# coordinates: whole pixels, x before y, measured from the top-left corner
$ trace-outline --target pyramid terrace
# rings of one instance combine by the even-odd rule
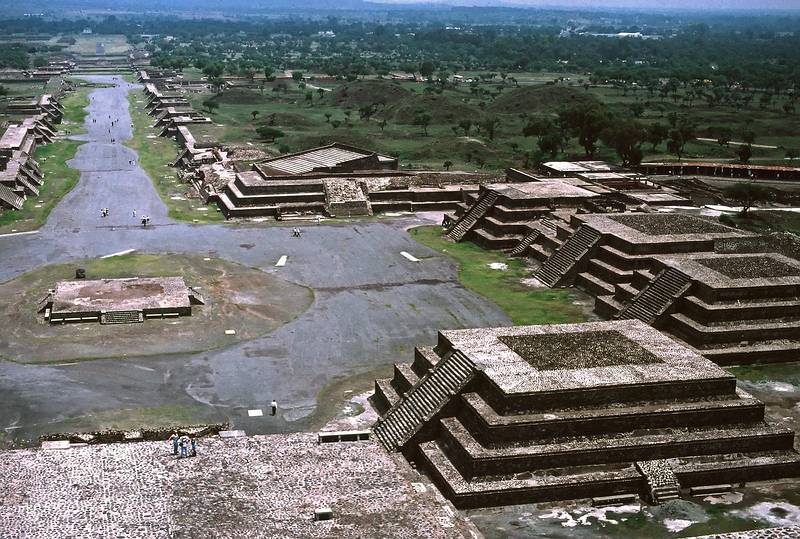
[[[424,469],[454,505],[463,508],[583,498],[624,499],[633,495],[658,503],[677,498],[700,486],[800,476],[800,455],[793,448],[795,435],[791,429],[765,421],[764,404],[736,387],[736,379],[700,355],[638,320],[543,326],[526,326],[440,331],[435,348],[417,348],[412,364],[397,364],[392,380],[377,380],[373,401],[381,416],[373,431],[388,450],[399,451]]]

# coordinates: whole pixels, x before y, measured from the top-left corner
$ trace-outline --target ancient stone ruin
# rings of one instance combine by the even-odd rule
[[[38,309],[51,324],[87,322],[97,322],[109,324],[140,323],[147,319],[175,318],[182,316],[191,316],[193,305],[201,305],[205,303],[198,291],[186,285],[182,277],[143,278],[133,278],[60,281],[39,304]]]
[[[465,508],[583,498],[621,499],[635,495],[656,503],[678,497],[691,488],[800,476],[800,455],[793,449],[795,434],[790,428],[766,421],[763,404],[736,386],[736,379],[710,361],[638,320],[559,325],[525,326],[440,331],[435,348],[416,348],[413,364],[396,364],[392,380],[377,380],[373,402],[381,416],[373,429],[377,438],[389,451],[399,451],[423,468],[456,506]]]

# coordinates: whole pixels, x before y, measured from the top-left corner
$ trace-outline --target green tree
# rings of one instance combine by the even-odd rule
[[[556,156],[561,146],[562,141],[560,132],[556,129],[551,129],[551,130],[541,134],[538,138],[537,143],[539,150],[539,155],[549,155],[551,159]]]
[[[647,132],[647,141],[652,147],[652,151],[656,151],[657,146],[661,144],[668,136],[669,130],[664,124],[656,123],[648,127]]]
[[[219,108],[219,103],[213,99],[209,99],[202,102],[202,106],[210,113],[208,114],[213,114],[214,111]]]
[[[622,161],[622,166],[637,165],[640,163],[643,155],[641,148],[642,143],[646,140],[647,132],[643,125],[638,120],[632,119],[626,119],[622,118],[614,121],[601,133],[601,140],[607,146],[614,149]]]
[[[747,216],[748,212],[752,207],[760,202],[763,202],[769,199],[769,190],[763,186],[752,182],[738,182],[723,189],[723,193],[728,197],[742,206],[741,216]]]
[[[413,121],[413,125],[416,125],[421,127],[425,136],[428,136],[428,126],[430,125],[432,118],[430,114],[426,113],[420,113],[415,116]]]
[[[748,130],[743,131],[741,135],[742,139],[742,141],[748,145],[750,145],[754,143],[756,139],[756,135],[753,131],[748,129]]]
[[[285,133],[279,129],[267,126],[261,126],[256,129],[256,133],[262,138],[269,142],[274,142],[278,138],[285,136]]]
[[[385,118],[382,118],[378,123],[378,125],[381,130],[381,132],[383,132],[388,122],[387,121]]]
[[[252,120],[255,121],[256,117],[261,113],[257,110],[253,110],[252,112],[251,110]]]
[[[292,74],[292,78],[295,82],[299,82],[303,80],[303,75],[304,75],[302,71],[293,71]]]
[[[594,104],[581,104],[565,108],[559,111],[558,116],[560,122],[571,134],[577,138],[579,143],[584,150],[587,158],[593,157],[596,151],[597,141],[599,140],[600,134],[607,126],[609,121],[609,117],[604,107]]]
[[[447,172],[448,172],[453,165],[453,162],[449,160],[445,160],[447,161],[444,161],[443,166]]]
[[[419,71],[423,78],[430,78],[436,70],[434,63],[428,60],[422,62],[419,66]]]
[[[326,119],[326,123],[330,123],[331,121],[332,113],[330,112],[325,112],[324,115]]]
[[[750,144],[740,145],[737,151],[737,155],[741,163],[747,163],[752,156],[752,148]]]
[[[667,142],[667,148],[669,152],[676,155],[679,161],[681,159],[687,143],[695,138],[695,125],[687,117],[683,116],[676,119],[674,123],[675,127],[669,130]]]
[[[721,126],[711,131],[715,134],[718,143],[722,146],[728,146],[729,142],[730,142],[733,135],[733,132],[731,128],[727,126]]]
[[[479,124],[481,128],[490,140],[494,140],[496,133],[497,128],[501,122],[499,118],[495,116],[489,116],[481,120]]]

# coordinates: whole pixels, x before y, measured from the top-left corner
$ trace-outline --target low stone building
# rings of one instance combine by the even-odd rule
[[[426,471],[453,504],[463,508],[610,496],[624,500],[634,494],[656,504],[682,496],[689,488],[800,476],[800,456],[794,448],[795,434],[790,428],[766,421],[763,404],[737,387],[735,378],[708,360],[639,320],[439,331],[437,346],[416,348],[412,364],[397,363],[391,380],[377,380],[373,402],[381,416],[374,428],[375,435],[389,451],[399,451]]]
[[[186,285],[182,277],[170,277],[148,278],[132,278],[60,281],[56,286],[39,305],[39,310],[50,323],[57,324],[87,322],[98,322],[105,324],[135,323],[154,318],[169,318],[192,315],[192,305],[199,305],[204,303],[202,296],[194,289]]]

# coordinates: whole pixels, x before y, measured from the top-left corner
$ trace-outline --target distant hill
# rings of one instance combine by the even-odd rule
[[[549,85],[537,85],[535,86],[525,86],[504,92],[486,107],[488,111],[496,113],[548,113],[555,112],[567,105],[583,103],[600,104],[599,100],[584,90],[580,88]]]
[[[405,88],[398,82],[387,80],[359,80],[342,85],[333,92],[333,101],[337,106],[357,108],[366,105],[377,104],[387,106],[395,105],[414,93]]]
[[[387,116],[402,124],[412,124],[416,115],[426,113],[431,115],[431,124],[455,123],[459,120],[469,118],[474,120],[481,116],[481,112],[477,107],[464,103],[458,99],[442,94],[414,94],[401,102],[396,106],[387,111]]]

